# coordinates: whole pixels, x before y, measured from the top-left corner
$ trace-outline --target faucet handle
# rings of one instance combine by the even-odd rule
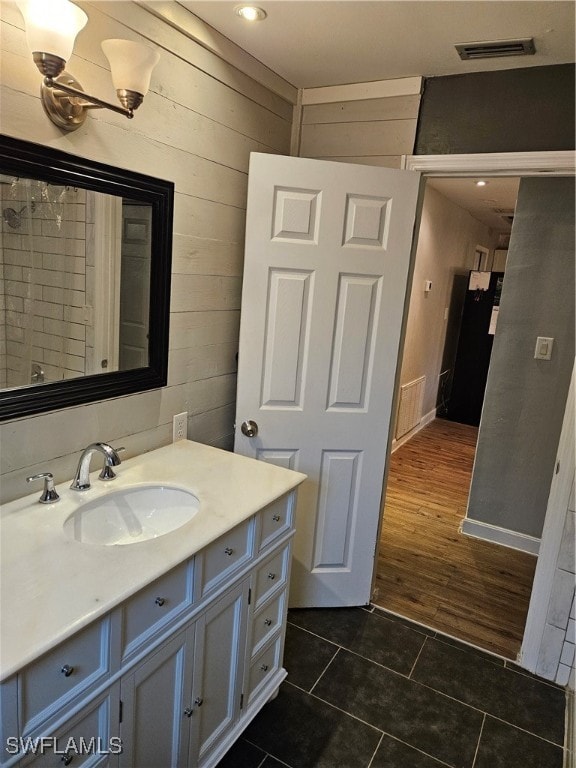
[[[111,459],[108,457],[106,457],[104,465],[99,475],[99,479],[106,481],[114,479],[116,475],[112,468],[113,464]],[[125,447],[121,447],[113,450],[118,454],[125,451]],[[118,457],[118,464],[122,463]],[[115,463],[114,466],[118,466]]]
[[[49,504],[59,501],[60,497],[54,488],[53,474],[49,472],[44,472],[25,478],[28,483],[35,481],[39,479],[44,479],[44,488],[38,503]]]

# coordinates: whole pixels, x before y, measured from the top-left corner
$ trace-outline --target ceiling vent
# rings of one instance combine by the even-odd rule
[[[494,208],[493,211],[509,224],[513,223],[515,211],[514,209],[510,209]]]
[[[533,38],[521,38],[523,39],[503,40],[465,43],[461,44],[456,44],[455,47],[461,59],[466,60],[512,56],[533,55],[536,51]]]

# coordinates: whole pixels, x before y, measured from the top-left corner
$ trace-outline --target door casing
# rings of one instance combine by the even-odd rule
[[[427,177],[474,177],[479,175],[488,176],[574,176],[576,171],[576,151],[549,151],[540,152],[466,154],[442,155],[415,155],[403,156],[401,165],[402,169],[421,172],[424,185]],[[540,605],[542,592],[547,592],[535,581],[532,588],[529,611],[538,615],[547,610],[546,606]],[[531,622],[526,625],[522,647],[524,649],[532,648],[535,640],[530,636],[535,625]],[[550,579],[550,570],[554,565],[548,563],[546,567],[538,569],[536,576],[539,580],[546,581]],[[552,511],[549,504],[544,525],[544,535],[554,535],[548,519]],[[399,373],[399,365],[393,404],[393,409],[397,408],[397,401],[399,393]],[[402,357],[405,338],[405,322],[400,341],[399,361]],[[391,448],[391,440],[389,439],[386,467],[389,467],[389,455]],[[375,585],[377,559],[374,567],[372,589]],[[412,257],[410,282],[415,264]],[[383,495],[387,484],[387,474],[384,478]],[[405,315],[408,309],[409,293],[407,293]],[[382,523],[381,516],[378,538],[380,538]],[[540,552],[548,545],[541,542]],[[522,650],[519,661],[522,666]]]

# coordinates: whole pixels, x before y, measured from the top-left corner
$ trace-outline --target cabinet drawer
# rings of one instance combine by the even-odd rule
[[[251,657],[254,657],[262,648],[279,628],[282,624],[285,612],[286,588],[279,595],[263,606],[253,618],[252,623],[251,648]]]
[[[110,622],[108,618],[94,623],[40,658],[18,675],[18,694],[22,732],[26,735],[58,709],[73,701],[75,697],[86,692],[110,676]]]
[[[258,516],[257,550],[260,552],[292,528],[293,510],[293,494],[282,497],[261,511]]]
[[[257,696],[261,689],[281,666],[282,637],[278,636],[275,640],[256,657],[250,666],[248,674],[248,706],[256,695]]]
[[[142,590],[129,600],[122,609],[122,654],[123,660],[137,649],[155,633],[162,629],[193,603],[193,559],[178,566]]]
[[[207,547],[198,558],[199,572],[199,585],[200,597],[204,597],[209,592],[217,587],[252,558],[254,520],[250,519],[232,529]]]
[[[255,573],[254,580],[254,610],[258,610],[263,603],[276,591],[284,587],[286,583],[289,563],[290,546],[287,545],[259,566]]]
[[[97,699],[62,728],[42,741],[39,739],[35,747],[36,754],[30,754],[22,759],[21,766],[33,768],[54,768],[60,766],[69,765],[73,768],[80,766],[100,767],[109,765],[111,761],[116,761],[121,748],[120,738],[116,735],[112,738],[111,723],[117,717],[118,709],[117,686],[112,691]]]

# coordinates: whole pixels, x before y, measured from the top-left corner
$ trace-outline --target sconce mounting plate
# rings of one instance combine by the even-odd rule
[[[42,83],[41,90],[41,98],[44,109],[51,121],[64,130],[71,131],[78,129],[85,121],[87,112],[86,107],[75,102],[74,98],[55,87],[49,87]],[[57,84],[67,85],[79,91],[83,90],[79,82],[64,70],[54,81]]]

